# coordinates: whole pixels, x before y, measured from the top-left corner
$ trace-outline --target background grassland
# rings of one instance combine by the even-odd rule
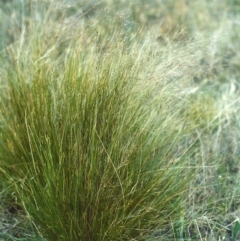
[[[240,156],[239,77],[240,58],[239,33],[240,1],[171,0],[167,1],[96,1],[50,1],[10,0],[0,2],[0,63],[1,100],[0,119],[0,175],[1,179],[0,208],[0,240],[80,240],[129,240],[240,240],[240,215],[239,160]],[[99,159],[108,161],[104,168],[99,163]],[[146,171],[142,173],[139,162]],[[75,193],[85,193],[84,198]]]

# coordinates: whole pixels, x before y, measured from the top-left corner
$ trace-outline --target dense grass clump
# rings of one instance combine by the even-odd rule
[[[156,63],[149,65],[149,74],[143,74],[142,66],[144,53],[150,50],[144,45],[141,56],[135,52],[139,45],[131,48],[132,54],[114,47],[111,52],[100,53],[92,46],[86,50],[75,44],[63,60],[52,62],[55,53],[45,53],[37,59],[36,55],[42,52],[33,50],[29,47],[28,51],[19,49],[20,57],[7,74],[6,94],[1,98],[1,120],[0,130],[1,138],[0,147],[1,173],[7,177],[17,195],[17,201],[48,240],[139,240],[144,240],[176,216],[181,210],[180,198],[190,177],[189,172],[185,170],[192,147],[190,143],[179,148],[180,143],[188,133],[181,118],[181,112],[174,109],[186,100],[179,98],[179,85],[172,83],[168,84],[157,75]]]

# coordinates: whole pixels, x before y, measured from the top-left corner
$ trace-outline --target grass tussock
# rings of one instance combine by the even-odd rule
[[[147,46],[142,46],[141,55],[136,55],[135,49],[140,46],[133,46],[128,53],[118,48],[104,54],[98,54],[94,48],[84,49],[75,44],[64,60],[53,62],[54,51],[42,54],[36,42],[34,48],[25,46],[19,49],[19,57],[7,74],[6,92],[1,101],[1,171],[9,181],[17,194],[17,201],[38,227],[40,232],[50,240],[144,240],[177,215],[181,207],[180,198],[186,188],[190,175],[190,169],[185,170],[192,147],[192,142],[180,149],[179,144],[188,132],[181,117],[180,109],[176,111],[176,106],[180,106],[185,99],[180,100],[177,96],[180,92],[178,84],[161,82],[157,66],[154,62],[149,69],[149,75],[143,74],[141,67],[145,54],[149,55]],[[137,56],[131,59],[131,54]]]

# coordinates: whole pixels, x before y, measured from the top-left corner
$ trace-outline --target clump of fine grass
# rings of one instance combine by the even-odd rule
[[[29,43],[24,39],[17,51],[19,59],[12,62],[12,68],[8,68],[7,86],[0,102],[1,111],[0,126],[0,150],[1,172],[14,188],[18,202],[39,229],[39,233],[49,240],[145,240],[175,217],[181,209],[180,196],[186,190],[189,174],[189,169],[184,168],[191,153],[192,144],[179,146],[183,138],[187,137],[188,132],[181,117],[181,106],[184,102],[184,95],[179,99],[179,88],[182,84],[160,80],[156,62],[149,63],[147,74],[142,67],[149,53],[146,46],[127,49],[114,48],[107,52],[99,54],[93,45],[84,50],[76,42],[64,59],[58,60],[54,47],[41,52],[38,40]]]

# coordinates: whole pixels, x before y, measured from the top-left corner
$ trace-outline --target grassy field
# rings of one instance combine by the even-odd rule
[[[174,0],[131,1],[123,0],[94,0],[90,1],[62,0],[1,0],[0,5],[0,219],[0,241],[171,241],[236,241],[240,239],[240,50],[240,1]]]

